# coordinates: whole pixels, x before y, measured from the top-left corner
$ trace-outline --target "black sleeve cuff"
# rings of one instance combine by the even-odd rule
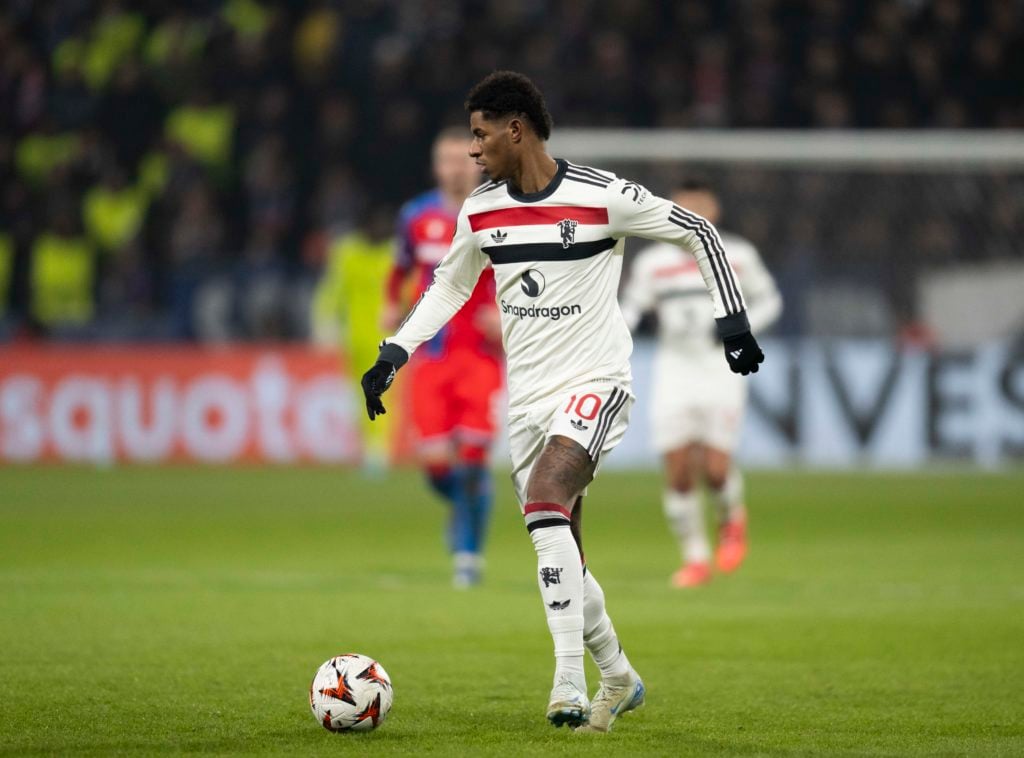
[[[396,370],[399,369],[407,363],[410,356],[402,347],[394,344],[385,343],[381,343],[378,360],[384,361],[390,363],[395,366]]]
[[[750,332],[750,324],[745,310],[735,314],[721,318],[716,318],[716,327],[720,339],[724,340],[741,334]]]

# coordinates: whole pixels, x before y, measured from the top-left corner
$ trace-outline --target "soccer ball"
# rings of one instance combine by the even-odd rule
[[[309,697],[311,709],[314,717],[323,727],[332,732],[347,731],[369,731],[382,724],[392,705],[393,693],[390,678],[381,665],[368,656],[357,654],[344,654],[330,659],[320,666],[311,683]]]

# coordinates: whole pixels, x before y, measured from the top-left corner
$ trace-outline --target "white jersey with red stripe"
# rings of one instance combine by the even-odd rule
[[[742,294],[715,228],[704,219],[648,192],[644,187],[606,172],[558,160],[556,175],[545,189],[531,194],[517,193],[504,182],[487,182],[463,203],[451,249],[437,268],[431,285],[389,342],[411,353],[438,331],[469,297],[481,271],[490,262],[493,266],[506,355],[510,409],[527,407],[572,387],[604,379],[628,388],[631,380],[629,361],[633,343],[617,301],[624,237],[637,236],[680,245],[694,256],[723,332],[728,335],[748,330]]]
[[[685,358],[721,352],[720,340],[716,339],[716,326],[711,305],[706,296],[704,281],[696,261],[675,245],[655,244],[641,250],[633,260],[621,300],[621,308],[628,326],[634,330],[644,312],[653,311],[657,313],[659,348],[680,352]],[[742,236],[720,231],[720,237],[729,260],[743,290],[751,329],[757,333],[770,326],[779,316],[782,306],[781,297],[755,246]]]
[[[731,454],[737,443],[747,400],[747,385],[743,377],[732,373],[723,358],[721,345],[715,337],[715,324],[699,270],[695,262],[675,245],[657,244],[643,249],[633,260],[621,303],[623,315],[630,328],[635,328],[644,312],[655,310],[658,318],[658,347],[653,367],[649,409],[652,447],[661,454],[694,443],[700,443]],[[755,332],[767,327],[779,316],[782,301],[776,287],[753,245],[741,237],[722,232],[721,239],[744,293],[749,321]]]

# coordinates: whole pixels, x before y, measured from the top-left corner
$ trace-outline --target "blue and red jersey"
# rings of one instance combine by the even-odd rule
[[[402,305],[408,310],[432,282],[435,268],[448,251],[456,229],[457,213],[445,207],[442,193],[438,190],[432,190],[409,201],[401,209],[398,222],[395,262],[388,282],[387,297],[389,303]],[[457,349],[467,349],[487,355],[494,354],[494,348],[478,325],[478,320],[482,312],[495,309],[495,284],[492,270],[488,267],[481,274],[473,293],[462,308],[435,337],[419,351],[433,356],[445,355]],[[411,298],[402,290],[411,281],[413,285]]]

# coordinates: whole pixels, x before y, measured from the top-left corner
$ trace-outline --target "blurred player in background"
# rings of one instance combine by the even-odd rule
[[[637,255],[620,306],[631,331],[646,311],[657,311],[658,347],[655,363],[651,408],[653,447],[664,456],[666,483],[663,506],[670,525],[679,541],[683,564],[671,578],[675,587],[693,587],[711,580],[711,548],[704,522],[701,488],[706,485],[713,499],[718,519],[717,569],[726,573],[736,570],[743,560],[747,549],[747,522],[742,475],[732,460],[747,399],[747,384],[721,361],[721,347],[702,275],[695,261],[674,244],[652,244]],[[742,288],[752,331],[762,332],[778,318],[782,308],[780,294],[753,245],[743,237],[723,232],[720,237]],[[674,203],[717,224],[721,214],[718,197],[704,180],[692,179],[679,184],[671,194]]]
[[[418,455],[433,489],[451,505],[448,540],[454,557],[454,585],[461,588],[477,584],[481,577],[481,555],[493,500],[493,487],[487,459],[495,431],[494,410],[503,384],[500,323],[496,306],[493,274],[489,268],[482,274],[469,300],[442,330],[418,350],[408,370],[412,420],[418,436]],[[404,204],[399,217],[398,242],[394,265],[388,281],[382,327],[387,334],[397,329],[401,318],[432,283],[435,268],[450,248],[460,207],[480,181],[479,170],[469,156],[470,134],[463,126],[442,130],[433,145],[432,164],[438,187]]]
[[[323,274],[317,284],[312,303],[312,327],[314,340],[319,346],[342,350],[344,374],[351,375],[353,368],[363,365],[377,354],[376,321],[383,305],[383,290],[392,265],[394,207],[378,206],[363,210],[356,229],[339,236],[330,243]],[[394,416],[385,424],[372,424],[361,414],[360,424],[364,469],[371,473],[383,471],[389,463]]]
[[[367,413],[372,418],[386,411],[381,398],[400,368],[475,296],[481,276],[494,270],[509,377],[509,436],[513,483],[537,557],[537,583],[554,646],[555,672],[545,717],[553,724],[606,733],[620,714],[644,704],[645,687],[623,651],[606,609],[604,593],[584,559],[582,529],[583,499],[601,461],[624,436],[633,399],[629,358],[633,344],[617,302],[625,236],[635,235],[683,246],[697,259],[724,344],[724,357],[734,372],[755,373],[764,355],[750,331],[743,299],[715,229],[706,220],[614,174],[552,158],[545,148],[553,124],[538,88],[523,74],[498,70],[471,89],[466,104],[473,136],[470,153],[490,179],[467,198],[457,218],[455,236],[429,287],[394,336],[384,341],[376,363],[362,377]],[[583,650],[589,650],[602,675],[593,703],[588,701]]]

